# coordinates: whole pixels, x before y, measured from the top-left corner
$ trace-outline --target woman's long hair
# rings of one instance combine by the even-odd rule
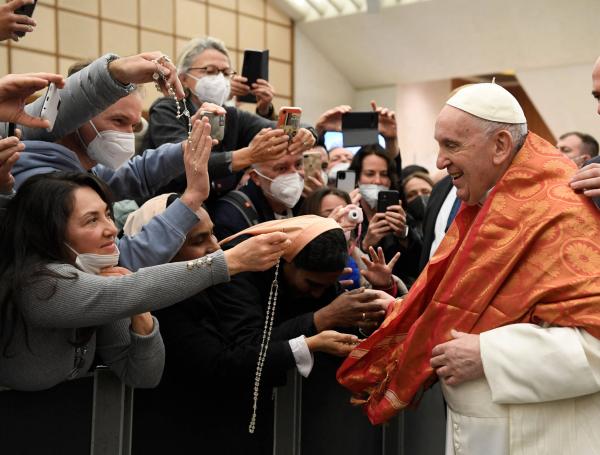
[[[307,214],[321,215],[321,202],[325,196],[332,195],[339,197],[344,200],[346,204],[351,204],[352,202],[347,192],[336,188],[324,187],[315,191],[305,199],[299,211],[299,215],[309,215]]]
[[[105,184],[91,174],[83,173],[66,173],[58,172],[31,177],[20,187],[14,198],[10,201],[0,222],[0,345],[5,356],[15,332],[16,325],[24,322],[20,306],[21,291],[36,280],[53,279],[75,279],[77,275],[65,276],[48,270],[46,264],[70,262],[65,242],[68,221],[74,206],[74,191],[82,187],[91,187],[110,206],[109,192]],[[44,298],[50,298],[56,290],[51,286],[52,292]]]

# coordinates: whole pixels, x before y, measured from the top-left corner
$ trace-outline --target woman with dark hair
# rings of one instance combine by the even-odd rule
[[[112,220],[109,197],[103,183],[92,175],[80,173],[55,173],[33,177],[25,182],[8,205],[5,218],[0,228],[0,357],[0,386],[30,391],[47,389],[63,381],[81,376],[89,370],[96,353],[127,384],[136,387],[153,387],[159,382],[164,364],[164,349],[156,320],[146,312],[171,305],[217,283],[228,281],[231,275],[248,270],[263,270],[273,266],[289,243],[283,233],[251,239],[254,243],[186,262],[173,263],[142,269],[134,273],[117,266],[119,254],[116,238],[117,231]],[[200,156],[198,166],[206,166],[207,156]]]
[[[412,217],[408,217],[402,206],[407,203],[402,198],[402,192],[399,186],[398,177],[395,163],[381,146],[377,144],[362,147],[355,155],[349,169],[356,172],[358,186],[361,196],[360,203],[364,213],[363,234],[360,244],[362,250],[367,251],[371,248],[382,247],[385,257],[392,257],[398,252],[402,253],[400,259],[394,266],[393,273],[409,286],[414,282],[418,274],[418,264],[422,243],[420,235],[411,226],[413,222]],[[377,204],[379,193],[386,190],[394,190],[399,191],[400,197],[399,203],[387,207],[386,212],[377,212]]]
[[[301,210],[301,214],[312,214],[332,218],[339,223],[345,231],[349,252],[346,273],[339,278],[343,281],[348,281],[347,288],[352,289],[362,286],[383,290],[393,296],[406,294],[407,289],[400,279],[392,275],[392,270],[401,255],[397,252],[386,265],[385,257],[381,248],[377,250],[370,246],[368,256],[361,250],[352,234],[361,222],[363,217],[361,209],[352,203],[351,196],[344,191],[334,188],[325,187],[316,191],[305,200]]]

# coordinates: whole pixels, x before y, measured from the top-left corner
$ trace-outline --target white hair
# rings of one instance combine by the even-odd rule
[[[483,130],[487,137],[489,137],[501,130],[507,130],[511,135],[513,143],[513,148],[512,152],[515,153],[524,145],[528,131],[527,123],[521,123],[517,124],[496,122],[478,118],[477,119],[480,123]]]
[[[229,54],[224,42],[216,38],[210,37],[203,38],[194,38],[185,45],[178,58],[177,63],[177,71],[180,75],[188,72],[197,56],[208,49],[213,49],[218,51],[225,55],[230,60]]]

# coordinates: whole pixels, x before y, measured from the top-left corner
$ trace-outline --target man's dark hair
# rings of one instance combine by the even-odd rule
[[[599,152],[599,145],[596,139],[590,135],[580,132],[574,131],[563,134],[558,139],[564,139],[569,136],[573,135],[579,138],[582,142],[582,152],[588,155],[592,158],[598,156]]]
[[[309,271],[318,272],[340,272],[345,268],[348,258],[347,245],[345,237],[342,229],[331,229],[319,235],[305,246],[296,256],[293,260],[293,264],[298,268]]]

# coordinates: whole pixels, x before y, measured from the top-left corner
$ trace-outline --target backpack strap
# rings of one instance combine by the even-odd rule
[[[233,205],[241,214],[249,226],[253,226],[260,223],[258,214],[250,198],[244,193],[240,191],[234,190],[229,192],[219,199]]]

